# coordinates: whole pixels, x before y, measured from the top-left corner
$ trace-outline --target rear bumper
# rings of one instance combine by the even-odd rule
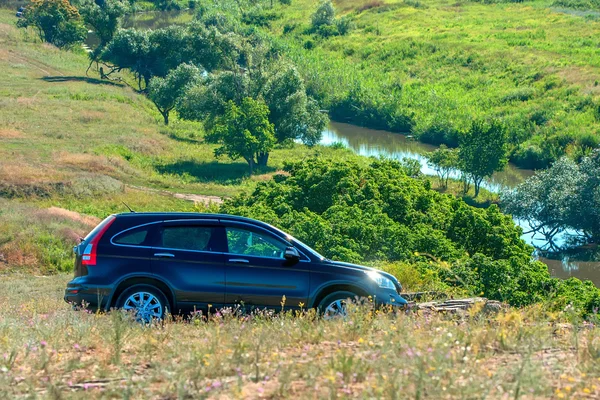
[[[111,287],[88,285],[82,285],[77,283],[69,282],[65,291],[64,298],[65,302],[71,304],[75,307],[82,307],[89,310],[106,309],[110,308],[110,304],[112,289]]]

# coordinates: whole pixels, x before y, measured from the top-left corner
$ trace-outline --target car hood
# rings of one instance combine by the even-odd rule
[[[374,271],[392,280],[397,286],[402,287],[397,278],[390,274],[381,270],[374,268],[355,264],[337,261],[327,260],[325,262],[330,265],[340,267],[346,268],[350,268],[361,271]]]

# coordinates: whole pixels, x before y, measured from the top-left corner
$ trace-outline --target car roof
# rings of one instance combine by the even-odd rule
[[[120,219],[125,218],[153,220],[195,219],[211,219],[242,222],[250,223],[256,225],[260,225],[271,228],[275,228],[270,225],[261,221],[241,216],[226,214],[203,213],[185,212],[125,212],[114,215]]]

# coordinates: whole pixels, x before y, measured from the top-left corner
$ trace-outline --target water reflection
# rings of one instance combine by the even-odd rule
[[[339,122],[331,122],[329,127],[323,134],[322,144],[327,145],[337,142],[342,143],[359,155],[368,156],[383,157],[400,160],[406,158],[418,160],[421,164],[421,171],[428,175],[436,175],[435,171],[426,161],[425,154],[436,149],[436,146],[424,144],[404,135],[380,130],[375,130]],[[482,187],[497,193],[517,185],[533,174],[533,170],[522,170],[509,163],[504,171],[496,173],[489,179],[482,183]],[[459,179],[459,172],[455,171],[450,177]]]
[[[158,29],[174,25],[181,25],[192,21],[195,12],[188,10],[171,10],[169,11],[152,11],[135,13],[126,15],[123,21],[122,27],[125,28],[148,29]],[[98,37],[93,31],[89,31],[85,43],[90,49],[94,49],[101,43]]]

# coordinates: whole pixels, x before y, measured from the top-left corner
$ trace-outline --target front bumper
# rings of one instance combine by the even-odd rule
[[[390,290],[391,291],[380,291],[375,298],[375,303],[379,306],[385,306],[404,307],[408,305],[408,301],[399,294]]]

